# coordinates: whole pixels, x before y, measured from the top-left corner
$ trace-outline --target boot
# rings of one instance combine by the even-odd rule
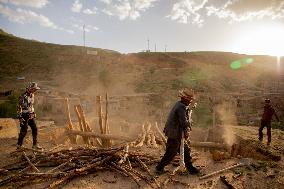
[[[199,169],[198,169],[192,165],[190,166],[188,167],[190,168],[187,168],[189,174],[198,174],[200,172]]]
[[[37,144],[36,144],[32,146],[32,149],[37,150],[43,150],[43,148]]]
[[[160,169],[157,167],[155,168],[155,172],[157,175],[161,175],[168,172],[170,171],[163,169],[165,168]]]

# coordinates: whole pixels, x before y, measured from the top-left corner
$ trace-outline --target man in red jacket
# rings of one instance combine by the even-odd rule
[[[263,135],[262,131],[264,127],[267,127],[267,134],[268,140],[267,145],[270,145],[271,141],[271,124],[272,116],[274,115],[279,123],[279,119],[274,109],[270,104],[270,99],[265,99],[264,111],[262,116],[261,123],[259,130],[259,141],[262,141],[263,139]]]

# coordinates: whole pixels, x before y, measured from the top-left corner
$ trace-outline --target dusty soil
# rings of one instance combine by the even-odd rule
[[[255,154],[240,152],[237,157],[230,158],[226,158],[220,161],[214,161],[210,152],[202,149],[192,149],[192,154],[194,161],[194,165],[201,169],[200,175],[177,175],[173,178],[189,185],[185,186],[177,182],[171,182],[166,185],[167,188],[206,188],[210,189],[217,188],[228,188],[220,181],[220,176],[226,176],[227,180],[236,188],[240,189],[244,189],[248,188],[253,189],[284,188],[284,163],[283,158],[284,152],[283,148],[284,144],[284,135],[283,131],[273,130],[272,135],[272,144],[269,148],[266,145],[257,143],[257,127],[243,127],[237,126],[232,128],[239,141],[251,141],[253,142],[241,144],[253,150],[257,145],[263,145],[265,149],[271,150],[281,156],[280,162],[270,158],[263,160],[256,155],[259,152],[254,152]],[[104,172],[98,172],[74,179],[63,187],[67,189],[88,188],[101,188],[105,189],[116,188],[122,189],[131,188],[139,188],[134,181],[115,172],[106,171]],[[45,149],[49,149],[59,144],[63,144],[65,149],[71,146],[68,142],[63,134],[65,128],[60,128],[48,123],[43,122],[39,124],[39,142]],[[10,137],[7,130],[1,129],[0,142],[0,168],[13,162],[16,157],[11,156],[11,152],[15,150],[15,146],[17,138],[14,134]],[[246,157],[251,157],[248,165],[242,166],[202,180],[198,177],[241,162]],[[163,156],[164,150],[160,145],[157,149],[144,146],[135,150],[140,150],[148,154],[159,156]],[[14,120],[0,119],[0,125],[9,125],[15,129],[13,132],[17,131],[17,125]],[[29,132],[23,145],[31,147],[31,134]],[[165,175],[157,176],[157,180],[162,183],[170,176],[167,172]],[[142,188],[152,188],[141,180],[141,182]],[[172,164],[166,167],[171,172],[176,167]],[[153,174],[155,169],[155,164],[149,167]],[[43,188],[43,185],[37,185],[32,188]],[[8,175],[2,174],[0,177],[2,179]],[[201,130],[202,137],[205,131]],[[199,132],[192,133],[198,135]]]

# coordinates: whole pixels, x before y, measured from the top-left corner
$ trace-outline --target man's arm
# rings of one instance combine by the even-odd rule
[[[22,94],[21,97],[20,95],[18,99],[17,112],[17,118],[20,118],[18,119],[22,118],[22,114],[23,100],[24,100]]]
[[[179,107],[177,110],[179,124],[181,128],[184,133],[184,137],[187,138],[188,136],[188,131],[190,128],[190,123],[187,121],[186,116],[186,109],[182,107]]]

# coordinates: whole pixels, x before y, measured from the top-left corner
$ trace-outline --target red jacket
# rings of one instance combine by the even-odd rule
[[[272,107],[272,106],[268,104],[269,105],[265,105],[264,107],[264,111],[262,116],[262,120],[264,121],[271,122],[272,118],[272,117],[274,114],[276,118],[279,122],[279,119],[275,111]]]

